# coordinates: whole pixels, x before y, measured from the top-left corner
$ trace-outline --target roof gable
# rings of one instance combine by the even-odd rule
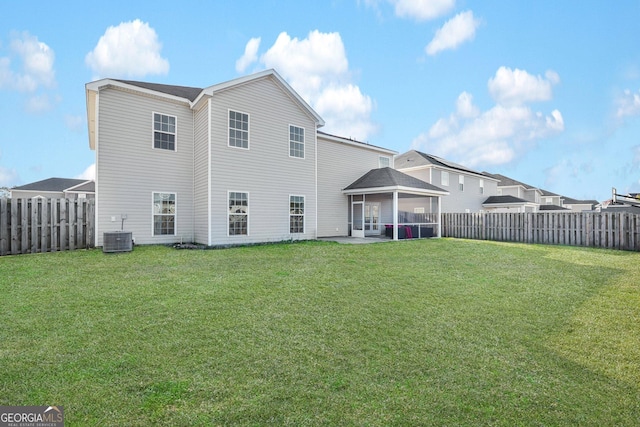
[[[215,96],[215,94],[228,89],[253,82],[262,79],[269,78],[277,85],[295,102],[313,118],[319,126],[324,126],[325,122],[320,116],[273,68],[260,72],[221,83],[205,88],[196,99],[192,101],[192,105],[198,104],[201,99],[206,96]]]

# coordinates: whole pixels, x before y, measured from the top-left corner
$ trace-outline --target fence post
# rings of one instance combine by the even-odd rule
[[[1,198],[0,201],[0,256],[7,254],[8,250],[9,250],[8,245],[9,219],[9,199]]]

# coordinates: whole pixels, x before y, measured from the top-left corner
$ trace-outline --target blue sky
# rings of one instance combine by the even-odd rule
[[[614,186],[621,192],[640,192],[640,1],[519,1],[405,0],[261,1],[257,0],[158,2],[63,2],[37,1],[9,2],[0,16],[0,186],[15,186],[51,177],[90,177],[95,156],[88,145],[84,83],[109,77],[197,87],[205,87],[268,68],[275,68],[327,122],[323,130],[402,152],[414,148],[476,169],[504,175],[571,198],[606,200]]]

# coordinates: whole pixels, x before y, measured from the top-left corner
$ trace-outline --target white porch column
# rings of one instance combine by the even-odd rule
[[[440,238],[441,236],[442,216],[441,213],[441,200],[442,196],[438,196],[438,218],[437,237]]]
[[[393,194],[393,240],[398,240],[398,191],[394,191]]]

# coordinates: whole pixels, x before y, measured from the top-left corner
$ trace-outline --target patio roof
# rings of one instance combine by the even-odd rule
[[[389,167],[385,167],[371,170],[341,191],[345,194],[366,194],[390,192],[398,191],[399,192],[431,196],[439,196],[448,195],[449,192],[438,187]]]

